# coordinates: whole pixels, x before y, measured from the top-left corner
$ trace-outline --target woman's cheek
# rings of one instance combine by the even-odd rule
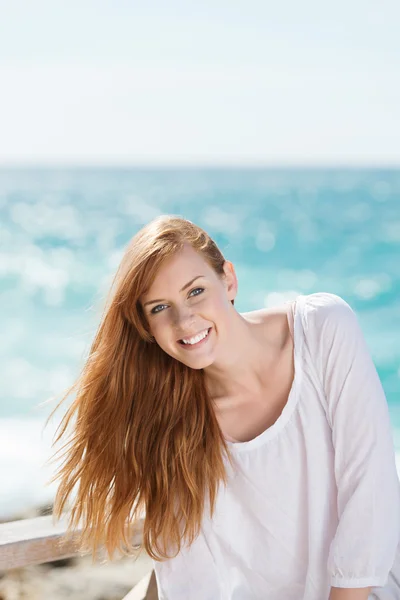
[[[212,302],[210,302],[208,308],[214,313],[218,312],[225,309],[225,299],[222,297],[216,297],[218,298],[214,298]]]
[[[152,324],[152,328],[153,336],[160,340],[164,337],[167,337],[168,333],[168,328],[170,325],[170,320],[167,314],[160,313],[155,316]]]

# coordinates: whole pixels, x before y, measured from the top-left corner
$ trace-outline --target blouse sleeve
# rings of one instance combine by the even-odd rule
[[[375,587],[385,585],[394,562],[400,531],[400,486],[396,468],[394,447],[387,402],[382,386],[355,313],[341,297],[328,293],[310,294],[311,301],[307,317],[312,323],[315,358],[326,398],[328,415],[332,430],[335,475],[338,493],[337,506],[339,520],[336,532],[331,543],[327,567],[331,578],[331,585],[337,587]]]

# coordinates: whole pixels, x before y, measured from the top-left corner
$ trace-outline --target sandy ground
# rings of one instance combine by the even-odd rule
[[[57,567],[55,562],[50,566],[45,564],[7,571],[0,580],[0,600],[122,600],[125,596],[143,576],[151,570],[152,565],[148,556],[144,555],[135,562],[127,556],[115,562],[101,565],[92,565],[90,556],[72,560],[66,565]]]

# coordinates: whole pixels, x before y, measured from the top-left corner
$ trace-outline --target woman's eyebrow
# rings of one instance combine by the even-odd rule
[[[192,285],[193,282],[199,278],[203,277],[205,276],[199,275],[195,277],[183,286],[180,291],[181,292],[185,290]],[[143,306],[145,306],[159,302],[161,302],[165,300],[163,299],[156,299],[154,300],[145,302]]]

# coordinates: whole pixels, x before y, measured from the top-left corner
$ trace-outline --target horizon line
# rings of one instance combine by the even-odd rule
[[[96,170],[100,169],[131,170],[139,169],[152,170],[178,170],[193,169],[197,170],[204,169],[225,170],[238,169],[244,170],[267,169],[285,170],[309,169],[318,170],[322,169],[333,170],[341,169],[356,170],[396,170],[400,169],[400,160],[395,162],[336,162],[332,161],[324,163],[317,162],[313,163],[309,162],[256,162],[252,163],[244,162],[214,162],[210,163],[204,162],[183,163],[175,162],[171,163],[159,162],[64,162],[57,163],[53,162],[40,162],[36,163],[28,162],[0,162],[0,171],[11,170],[70,170],[89,169]]]

